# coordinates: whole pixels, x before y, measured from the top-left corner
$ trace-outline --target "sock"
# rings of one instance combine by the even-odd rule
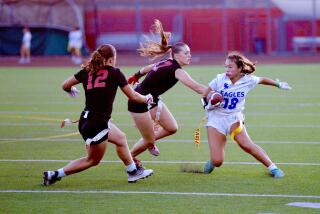
[[[275,164],[272,163],[268,168],[269,171],[271,171],[278,168]]]
[[[128,172],[132,172],[136,170],[137,170],[136,165],[133,161],[132,163],[128,164],[130,165],[127,165],[126,171]]]
[[[66,175],[63,169],[63,168],[61,168],[57,170],[58,172],[58,176],[59,178],[67,176]]]

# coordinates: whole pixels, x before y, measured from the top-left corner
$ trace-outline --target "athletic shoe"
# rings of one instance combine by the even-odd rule
[[[131,173],[127,172],[128,174],[128,182],[131,183],[135,183],[137,180],[146,178],[152,175],[153,174],[153,170],[151,169],[145,169],[142,167],[141,167],[136,170],[135,170]]]
[[[204,174],[209,174],[214,170],[214,166],[211,161],[210,159],[208,162],[207,160],[207,162],[204,166],[204,172],[203,170]]]
[[[150,153],[154,156],[159,156],[160,154],[160,152],[156,145],[153,145],[153,147],[149,147],[148,149]]]
[[[270,171],[270,175],[275,178],[280,178],[285,176],[284,172],[280,169],[276,168]]]
[[[77,57],[74,62],[74,63],[78,65],[82,63],[82,59],[79,57]]]
[[[46,171],[42,174],[44,175],[43,177],[44,181],[43,179],[43,185],[48,186],[54,184],[56,182],[61,180],[62,179],[58,177],[58,172],[56,171]]]
[[[26,61],[24,58],[20,58],[19,60],[19,64],[23,64],[27,62]]]

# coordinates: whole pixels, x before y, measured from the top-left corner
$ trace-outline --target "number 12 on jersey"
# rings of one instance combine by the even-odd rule
[[[96,74],[97,76],[94,82],[94,85],[92,82],[93,78],[92,73],[89,73],[88,75],[88,79],[87,90],[89,90],[95,88],[99,88],[104,87],[106,86],[106,82],[104,82],[105,78],[106,80],[108,76],[108,71],[106,70],[99,70]]]

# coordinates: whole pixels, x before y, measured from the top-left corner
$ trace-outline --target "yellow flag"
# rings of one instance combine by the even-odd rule
[[[197,148],[199,148],[201,143],[201,136],[200,136],[201,134],[200,127],[203,126],[203,125],[206,121],[207,120],[207,116],[204,116],[199,124],[197,129],[195,130],[194,135],[194,144],[195,144]]]
[[[200,133],[200,128],[197,128],[194,133],[194,142],[197,147],[198,149],[199,147],[201,142]]]

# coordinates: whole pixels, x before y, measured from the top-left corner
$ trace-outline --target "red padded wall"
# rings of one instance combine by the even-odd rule
[[[94,11],[88,10],[85,14],[85,26],[88,46],[93,49],[95,45],[95,38],[99,33],[116,32],[136,32],[135,19],[140,18],[142,22],[142,32],[149,32],[149,28],[155,18],[160,19],[166,31],[174,31],[173,20],[179,13],[183,18],[183,41],[190,45],[193,51],[205,51],[220,52],[226,50],[254,51],[254,39],[259,38],[267,42],[268,34],[271,35],[272,44],[265,44],[265,50],[267,45],[271,46],[271,51],[276,49],[278,32],[277,25],[271,24],[271,33],[267,34],[267,19],[268,11],[265,9],[254,9],[250,8],[244,9],[227,9],[225,13],[220,8],[213,8],[203,9],[199,8],[193,9],[182,9],[177,8],[159,9],[151,9],[141,8],[141,17],[137,17],[134,9],[99,9],[95,16]],[[273,24],[282,14],[278,9],[274,8],[271,11],[271,17]],[[97,22],[94,21],[97,16]],[[224,44],[224,38],[227,38]],[[95,26],[99,26],[97,30]]]

